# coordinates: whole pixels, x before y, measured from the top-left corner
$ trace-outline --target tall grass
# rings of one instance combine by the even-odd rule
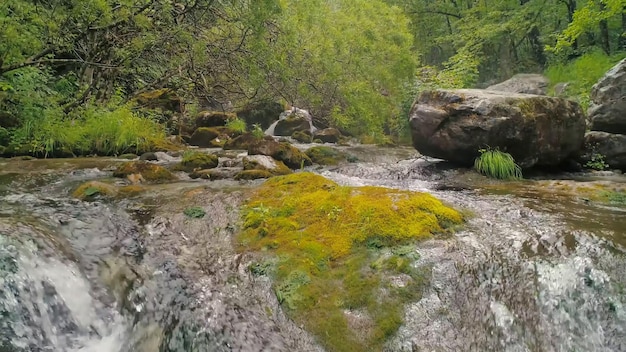
[[[551,93],[554,94],[554,86],[559,83],[569,83],[565,91],[565,96],[578,101],[585,110],[589,107],[590,101],[590,94],[592,86],[613,66],[623,58],[626,54],[622,53],[608,56],[600,50],[589,52],[574,60],[566,63],[558,63],[550,65],[544,73],[549,80]]]
[[[110,110],[102,107],[89,107],[71,116],[61,117],[57,114],[47,114],[36,120],[29,121],[14,133],[14,142],[22,149],[34,154],[40,154],[46,156],[71,153],[82,155],[90,154],[107,155],[121,154],[127,152],[141,152],[151,150],[158,144],[165,140],[164,127],[154,121],[135,115],[127,105]]]
[[[521,167],[515,163],[514,158],[508,153],[502,152],[497,149],[493,149],[489,148],[480,150],[481,154],[478,158],[475,159],[474,168],[480,173],[489,177],[506,180],[513,179],[522,179],[522,174]]]

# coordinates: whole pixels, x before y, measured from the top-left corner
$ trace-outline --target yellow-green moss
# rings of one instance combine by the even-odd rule
[[[117,188],[113,185],[97,181],[89,181],[79,186],[72,194],[73,197],[78,199],[85,200],[89,200],[93,199],[97,197],[113,197],[117,195]]]
[[[133,174],[141,174],[145,181],[158,182],[166,181],[175,179],[175,176],[170,171],[159,165],[158,165],[143,161],[132,161],[121,164],[114,172],[113,177],[126,177]]]
[[[436,233],[444,232],[452,225],[462,223],[462,215],[428,194],[375,187],[345,188],[312,172],[270,178],[253,194],[245,208],[243,230],[239,237],[240,249],[272,253],[279,259],[274,272],[275,290],[279,300],[296,321],[304,325],[319,338],[321,344],[329,351],[380,351],[385,340],[395,332],[402,322],[403,304],[419,298],[428,273],[410,265],[416,252],[403,250],[392,256],[381,249],[407,245]],[[368,316],[374,326],[368,333],[353,331],[343,311],[359,311]],[[401,274],[408,276],[405,287],[393,287],[388,277]]]

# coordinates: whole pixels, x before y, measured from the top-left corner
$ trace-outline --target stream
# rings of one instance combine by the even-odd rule
[[[251,275],[248,269],[255,255],[238,253],[232,242],[240,223],[238,209],[246,198],[246,192],[262,182],[214,181],[182,179],[172,183],[146,186],[145,192],[125,198],[87,202],[71,198],[72,191],[87,180],[110,180],[112,171],[122,160],[105,158],[0,161],[0,352],[51,351],[136,352],[163,351],[322,351],[314,338],[282,313],[267,277]],[[468,223],[455,235],[430,239],[418,244],[419,265],[432,265],[432,279],[421,300],[406,307],[405,323],[387,343],[385,351],[626,351],[625,271],[626,207],[595,202],[575,194],[552,192],[556,185],[546,177],[504,184],[487,180],[472,172],[420,157],[412,148],[340,147],[358,157],[359,162],[330,167],[315,166],[306,168],[346,186],[372,185],[428,192],[468,214]],[[559,182],[573,187],[600,182],[609,187],[626,185],[626,176],[559,175]],[[182,211],[190,206],[201,206],[208,215],[202,219],[189,219]]]

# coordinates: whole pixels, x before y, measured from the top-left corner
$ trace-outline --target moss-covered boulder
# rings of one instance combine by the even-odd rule
[[[113,172],[113,176],[116,177],[126,178],[132,175],[141,175],[142,180],[150,182],[164,182],[173,180],[177,178],[168,170],[162,166],[144,161],[129,161],[131,162],[126,162],[121,165]]]
[[[184,154],[181,162],[173,167],[173,170],[180,171],[191,172],[195,170],[202,170],[211,169],[217,167],[219,163],[219,159],[217,155],[204,153],[200,152],[189,152]]]
[[[311,121],[307,117],[295,114],[292,114],[285,118],[280,120],[276,125],[274,129],[274,136],[290,136],[299,131],[303,132],[306,131],[311,131]]]
[[[307,149],[305,153],[313,162],[322,165],[336,165],[344,161],[348,160],[349,155],[343,152],[338,150],[331,147],[323,146],[318,146]]]
[[[321,141],[325,143],[338,143],[342,138],[343,137],[341,133],[338,129],[334,128],[324,128],[326,129],[317,130],[313,135],[313,139],[316,139]]]
[[[249,132],[243,134],[229,140],[224,143],[223,150],[247,150],[250,146],[259,142],[263,140],[274,140],[271,136],[258,137]]]
[[[297,141],[303,143],[311,143],[313,138],[310,132],[311,131],[295,131],[290,137]]]
[[[107,183],[96,181],[91,181],[84,183],[74,190],[72,194],[73,197],[78,199],[85,200],[92,200],[101,197],[115,197],[118,193],[116,186]]]
[[[404,304],[419,300],[428,280],[429,270],[412,265],[419,256],[414,243],[438,233],[450,232],[463,221],[462,215],[429,194],[376,187],[343,187],[321,176],[310,173],[295,173],[290,175],[271,178],[252,194],[243,211],[243,229],[237,239],[242,250],[253,251],[270,256],[264,262],[277,263],[271,267],[274,288],[278,300],[295,321],[317,336],[320,343],[329,351],[381,351],[386,338],[393,335],[401,325],[404,314]],[[350,323],[355,311],[370,323],[366,329]],[[403,277],[403,285],[393,285],[391,277]]]
[[[248,155],[263,155],[270,156],[275,159],[283,162],[284,164],[293,169],[297,169],[302,167],[312,165],[312,163],[309,157],[298,149],[290,144],[285,142],[281,143],[273,140],[269,140],[265,139],[249,146],[248,151]]]
[[[237,118],[236,114],[232,113],[216,111],[204,111],[199,113],[195,120],[195,125],[196,129],[204,127],[214,127],[225,126],[228,122]]]
[[[244,170],[240,172],[235,176],[235,180],[253,180],[265,178],[269,178],[275,176],[270,171],[264,170]]]
[[[184,101],[171,89],[164,88],[164,89],[153,90],[139,94],[135,99],[136,103],[141,107],[147,109],[158,109],[180,113],[182,113],[184,109]]]
[[[236,132],[227,127],[202,127],[197,129],[196,129],[187,142],[189,145],[196,146],[203,148],[207,148],[214,147],[216,144],[215,139],[218,138],[221,140],[227,140],[239,133]]]

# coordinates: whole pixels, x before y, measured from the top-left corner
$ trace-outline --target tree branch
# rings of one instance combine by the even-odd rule
[[[43,64],[47,64],[51,65],[55,64],[74,63],[81,63],[86,65],[104,68],[114,68],[118,67],[94,62],[89,62],[79,59],[41,59],[43,60],[27,61],[22,63],[0,68],[0,75],[8,72],[16,70],[21,68]]]

